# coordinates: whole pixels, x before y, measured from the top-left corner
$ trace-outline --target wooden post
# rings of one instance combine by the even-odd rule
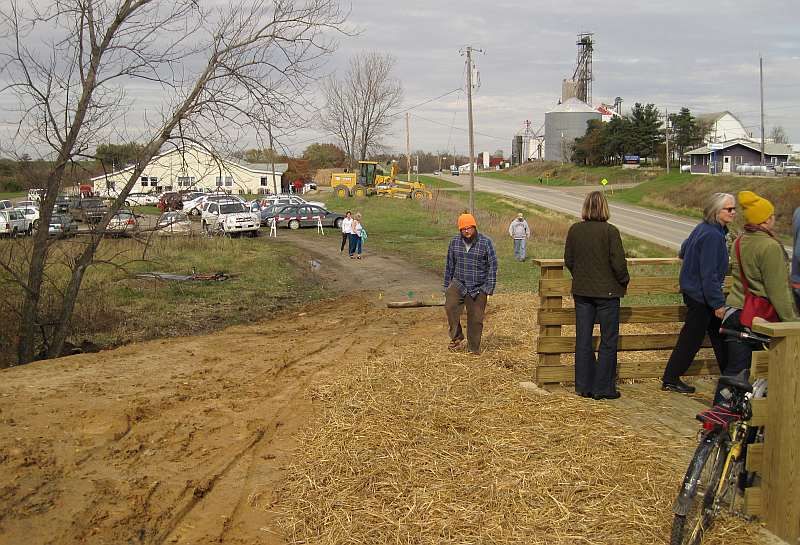
[[[768,530],[788,543],[800,543],[800,450],[800,427],[797,422],[797,417],[800,413],[800,323],[796,322],[754,324],[753,330],[772,337],[769,356],[767,409],[762,464],[762,518],[765,522]]]
[[[533,260],[534,264],[538,265],[541,271],[539,291],[541,295],[541,279],[564,278],[564,267],[563,260],[557,259],[550,260],[544,259],[539,260]],[[562,308],[563,304],[563,296],[540,296],[540,306],[543,308]],[[539,332],[539,337],[561,337],[561,325],[540,325]],[[557,365],[560,361],[560,354],[539,354],[539,364]]]

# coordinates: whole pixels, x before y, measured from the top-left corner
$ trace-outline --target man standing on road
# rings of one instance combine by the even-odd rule
[[[459,235],[455,236],[449,244],[444,275],[445,309],[449,324],[450,350],[457,350],[463,345],[464,339],[461,323],[461,315],[465,306],[467,314],[467,339],[469,352],[476,355],[480,353],[480,347],[487,296],[493,294],[496,285],[497,267],[497,258],[491,239],[482,234],[478,233],[475,218],[470,214],[459,215],[458,222]]]
[[[514,246],[514,257],[519,261],[525,261],[526,257],[526,243],[531,234],[529,226],[522,213],[518,213],[516,219],[511,222],[508,231],[513,240]]]

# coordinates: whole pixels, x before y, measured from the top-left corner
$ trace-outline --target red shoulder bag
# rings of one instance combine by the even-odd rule
[[[736,239],[735,244],[737,260],[739,265],[739,272],[744,294],[744,301],[743,308],[740,315],[740,324],[751,329],[755,316],[770,322],[780,322],[779,317],[774,307],[769,300],[763,297],[752,294],[749,290],[749,285],[744,272],[741,257],[740,246],[741,236]]]

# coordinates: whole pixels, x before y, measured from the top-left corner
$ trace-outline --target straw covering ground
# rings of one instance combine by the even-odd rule
[[[353,363],[337,378],[316,387],[313,394],[322,408],[301,437],[280,500],[284,514],[282,522],[291,543],[341,544],[346,543],[483,543],[526,544],[608,543],[623,544],[666,543],[669,535],[672,503],[695,443],[694,437],[668,438],[659,434],[655,420],[652,428],[633,427],[628,410],[615,403],[586,400],[562,391],[543,396],[532,395],[518,386],[531,377],[535,297],[506,294],[490,299],[483,357],[444,351],[444,330],[411,346]],[[722,519],[706,543],[756,543],[756,526],[731,517]],[[669,408],[669,397],[655,388],[623,388],[623,393],[651,403],[654,413]]]

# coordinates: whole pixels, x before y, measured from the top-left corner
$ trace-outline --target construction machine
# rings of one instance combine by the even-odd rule
[[[402,181],[397,178],[397,163],[393,161],[388,176],[376,161],[359,161],[359,167],[357,172],[335,172],[331,174],[331,185],[335,196],[340,198],[353,197],[359,198],[374,195],[404,198],[412,198],[417,200],[432,199],[432,192],[426,188],[424,184],[419,182]]]

